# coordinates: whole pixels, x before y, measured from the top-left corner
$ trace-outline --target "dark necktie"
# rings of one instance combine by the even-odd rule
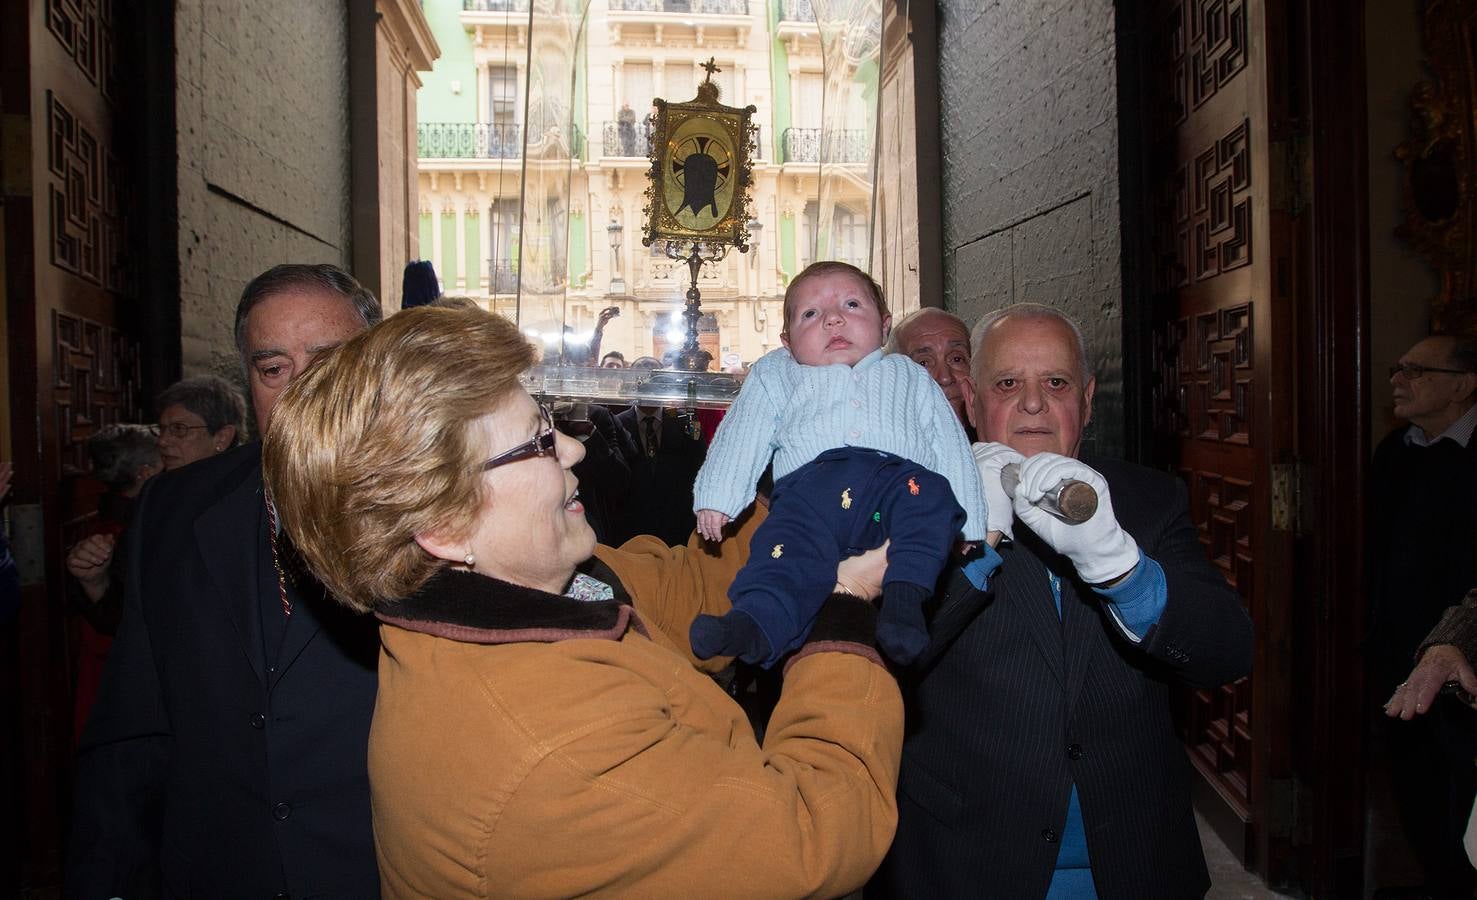
[[[656,418],[653,416],[643,418],[645,438],[646,455],[650,458],[655,456],[658,448],[657,444],[658,440],[656,425]]]

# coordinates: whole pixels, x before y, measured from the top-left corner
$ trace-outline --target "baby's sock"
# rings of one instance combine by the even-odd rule
[[[876,633],[878,644],[892,661],[900,665],[909,665],[927,648],[929,637],[923,611],[923,604],[931,593],[928,589],[919,585],[899,581],[889,583],[884,586]]]
[[[736,656],[748,663],[755,664],[764,662],[770,654],[769,642],[755,620],[742,610],[732,610],[721,617],[706,615],[697,616],[690,627],[690,642],[694,655],[701,660],[717,656]]]

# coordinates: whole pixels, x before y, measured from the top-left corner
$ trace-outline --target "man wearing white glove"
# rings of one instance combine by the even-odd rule
[[[974,329],[973,396],[966,408],[982,442],[973,447],[989,506],[988,545],[947,579],[930,626],[933,640],[917,668],[908,696],[911,725],[900,780],[898,833],[892,851],[869,890],[869,897],[976,897],[984,884],[992,895],[1018,897],[1178,898],[1204,895],[1209,881],[1189,800],[1191,772],[1170,716],[1170,684],[1210,687],[1234,681],[1250,671],[1253,632],[1238,597],[1206,557],[1189,516],[1186,490],[1178,479],[1119,461],[1077,458],[1095,387],[1079,329],[1069,318],[1047,307],[1023,304],[987,315]],[[1066,480],[1087,482],[1098,494],[1097,512],[1075,526],[1056,518],[1040,504]],[[1018,466],[1013,497],[1002,484],[1002,469]]]

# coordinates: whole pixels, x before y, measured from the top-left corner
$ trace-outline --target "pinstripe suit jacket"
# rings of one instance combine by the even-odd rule
[[[1170,718],[1170,684],[1209,686],[1229,682],[1250,671],[1253,633],[1237,596],[1208,561],[1190,519],[1184,486],[1171,476],[1117,461],[1088,460],[1106,478],[1119,522],[1164,569],[1169,597],[1161,619],[1137,646],[1124,639],[1091,589],[1076,579],[1073,568],[1020,524],[986,592],[975,590],[959,569],[947,575],[932,622],[935,641],[906,687],[909,719],[899,791],[899,827],[892,850],[868,896],[1043,898],[1052,877],[1073,783],[1078,789],[1094,878],[1101,898],[1200,897],[1210,885],[1189,800],[1190,768]],[[1062,616],[1056,614],[1047,570],[1062,578]]]

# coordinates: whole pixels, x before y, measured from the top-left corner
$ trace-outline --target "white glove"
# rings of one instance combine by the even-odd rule
[[[1015,516],[1054,549],[1072,562],[1082,580],[1090,584],[1104,584],[1125,575],[1137,565],[1140,557],[1138,545],[1119,524],[1114,513],[1106,481],[1098,472],[1077,460],[1044,451],[1031,457],[1020,466],[1020,482],[1015,493],[1013,505]],[[1079,524],[1070,524],[1033,505],[1065,479],[1085,482],[1093,487],[1098,497],[1097,511],[1090,519]]]
[[[1001,468],[1010,463],[1022,463],[1025,458],[1017,451],[1002,443],[974,443],[972,450],[983,484],[987,510],[987,532],[1000,531],[1007,537],[1012,537],[1011,529],[1014,519],[1011,499],[1004,490],[1001,481]]]

